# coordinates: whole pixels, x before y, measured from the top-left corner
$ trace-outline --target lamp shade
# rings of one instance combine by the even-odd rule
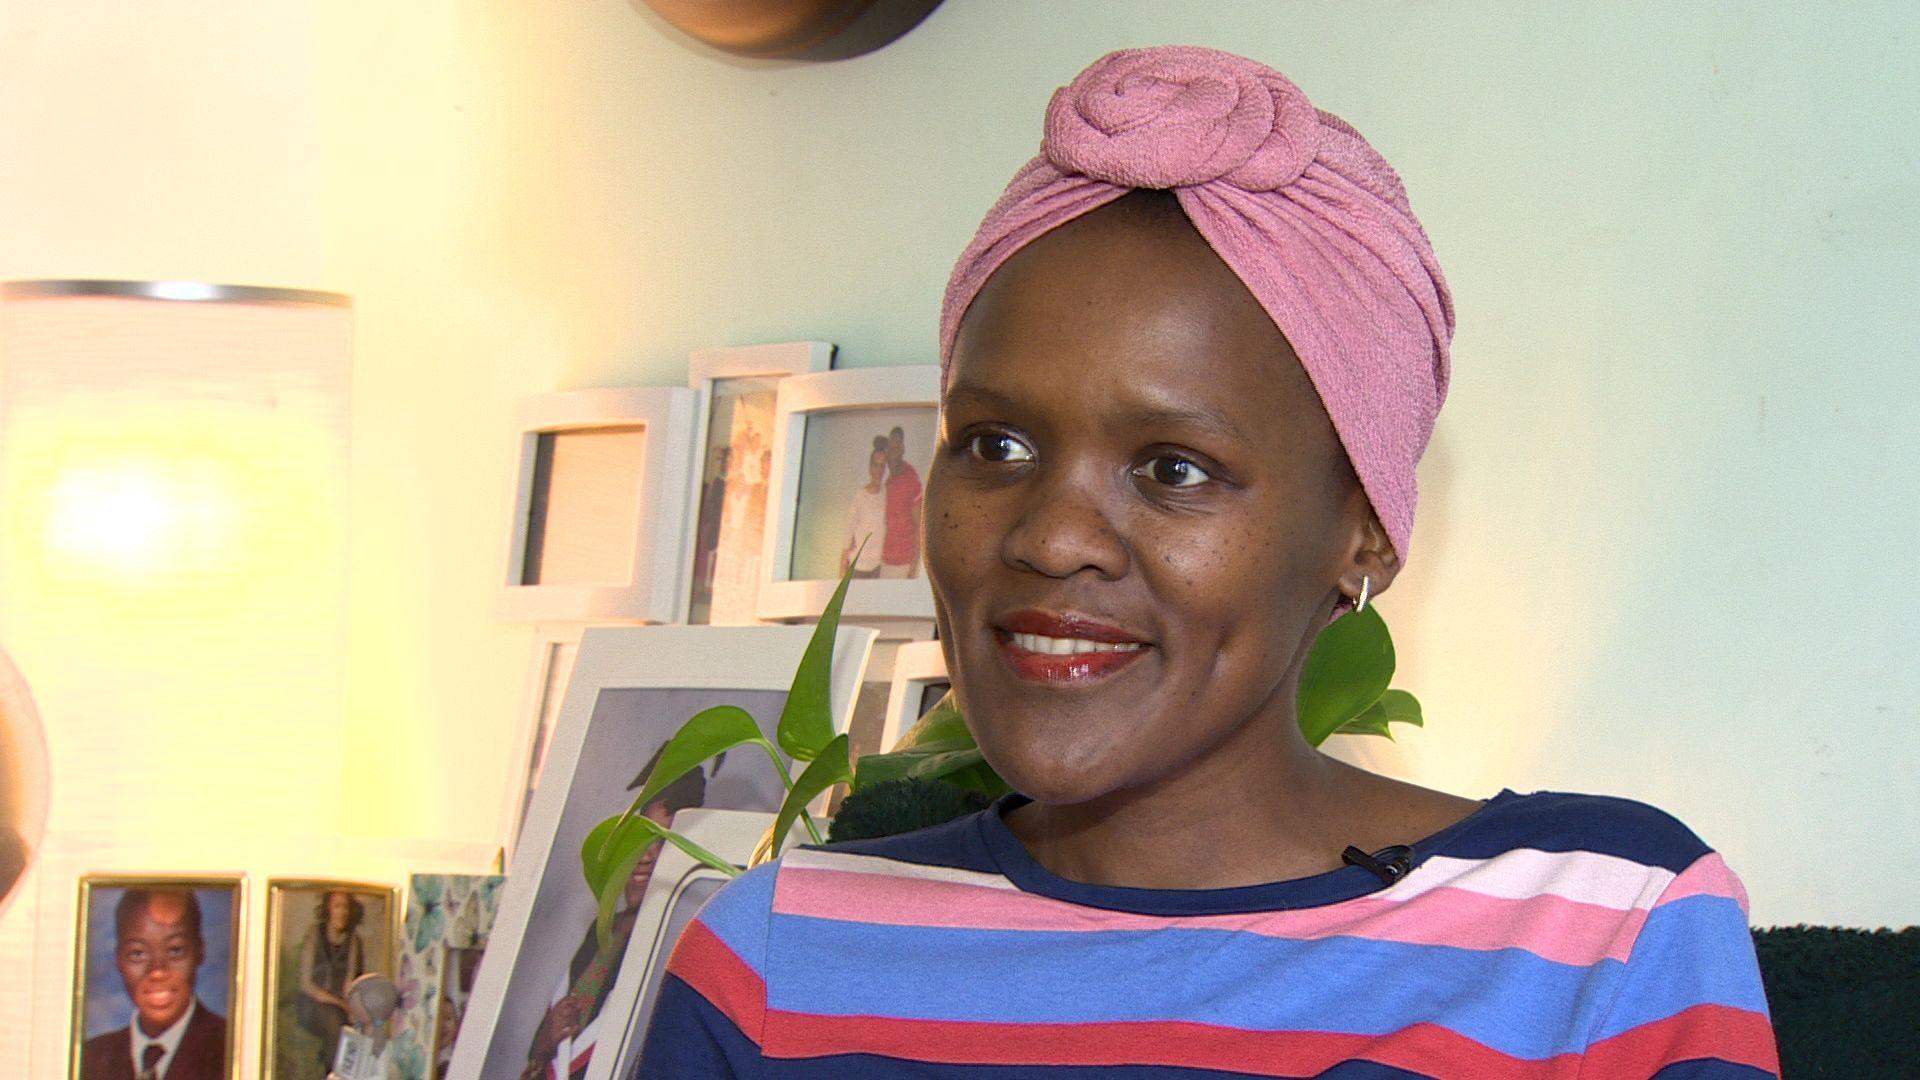
[[[162,843],[137,853],[144,864],[164,861],[164,838],[177,833],[332,827],[337,804],[344,718],[346,515],[351,308],[336,294],[172,282],[37,281],[0,284],[0,637],[33,678],[41,715],[46,718],[55,789],[48,829],[114,835],[153,831]]]

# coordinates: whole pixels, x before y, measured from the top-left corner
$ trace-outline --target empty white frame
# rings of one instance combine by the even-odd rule
[[[581,847],[591,827],[626,808],[662,744],[696,711],[719,704],[741,705],[771,737],[813,626],[718,627],[590,627],[584,632],[543,772],[514,851],[494,928],[470,1000],[449,1075],[487,1080],[515,1080],[527,1066],[535,1034],[561,988],[569,985],[570,964],[592,929],[598,905],[582,876]],[[687,805],[758,811],[778,810],[782,788],[769,760],[754,746],[741,746],[701,768],[698,797]],[[835,729],[843,732],[876,635],[872,629],[842,626],[836,635],[830,697]]]
[[[520,461],[506,579],[498,607],[500,617],[526,621],[611,619],[666,623],[679,618],[687,491],[694,422],[694,391],[673,387],[574,391],[524,400],[519,411]]]
[[[951,687],[941,641],[903,643],[898,647],[880,744],[881,753],[894,750],[899,740]]]
[[[850,538],[849,525],[861,519],[860,501],[876,440],[888,440],[902,428],[908,476],[920,491],[935,447],[940,369],[934,365],[912,365],[825,372],[789,378],[780,383],[776,413],[772,502],[757,609],[762,620],[815,619],[832,596],[840,572],[838,558]],[[876,577],[852,580],[842,613],[848,619],[933,619],[933,601],[919,553],[919,534],[885,507],[885,533],[866,532],[865,563],[880,549]],[[881,487],[884,507],[899,471],[890,460]],[[895,562],[911,546],[913,563]]]
[[[835,348],[827,342],[806,341],[697,350],[690,355],[689,384],[695,394],[695,450],[686,514],[684,604],[688,624],[747,625],[757,622],[756,605],[771,484],[776,395],[778,382],[791,376],[828,370]]]

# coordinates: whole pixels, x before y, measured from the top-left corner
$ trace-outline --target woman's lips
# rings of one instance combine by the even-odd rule
[[[1002,657],[1016,675],[1026,680],[1047,683],[1078,683],[1104,678],[1136,662],[1152,645],[1130,632],[1080,616],[1023,610],[998,619],[994,634]]]

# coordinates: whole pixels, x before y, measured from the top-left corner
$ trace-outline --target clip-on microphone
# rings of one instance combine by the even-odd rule
[[[1380,879],[1386,885],[1391,886],[1406,876],[1412,868],[1412,849],[1405,845],[1394,845],[1379,850],[1370,855],[1350,844],[1341,854],[1344,863],[1363,867]]]

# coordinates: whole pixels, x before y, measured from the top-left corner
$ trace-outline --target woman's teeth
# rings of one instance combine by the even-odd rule
[[[1144,647],[1143,643],[1134,642],[1124,643],[1098,642],[1081,639],[1049,637],[1035,634],[1013,633],[1009,636],[1015,645],[1029,652],[1056,655],[1069,655],[1081,653],[1135,651]]]

